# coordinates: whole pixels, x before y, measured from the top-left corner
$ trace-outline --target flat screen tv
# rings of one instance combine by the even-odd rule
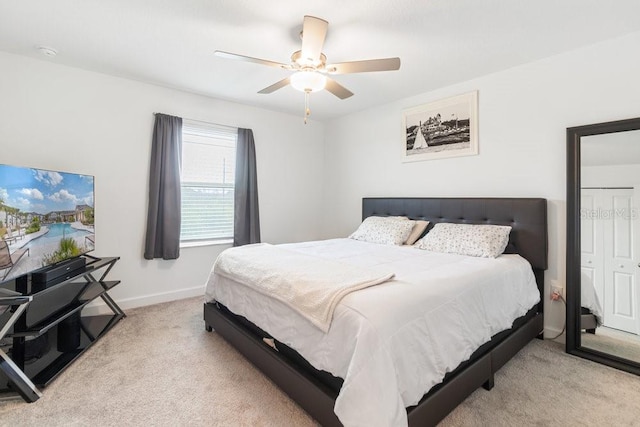
[[[94,177],[80,174],[0,164],[0,247],[0,282],[4,282],[32,272],[36,270],[74,258],[93,250],[95,243],[94,218]]]

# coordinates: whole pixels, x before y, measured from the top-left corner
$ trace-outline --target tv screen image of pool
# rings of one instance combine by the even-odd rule
[[[0,258],[5,261],[0,263],[0,283],[45,267],[77,257],[93,250],[95,246],[95,236],[94,177],[89,175],[0,164],[0,236],[2,240],[0,247]]]

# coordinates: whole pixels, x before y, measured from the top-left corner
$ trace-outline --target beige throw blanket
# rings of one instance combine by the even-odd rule
[[[341,299],[351,292],[385,282],[393,277],[394,273],[384,272],[377,269],[365,269],[361,267],[291,251],[268,244],[255,244],[228,249],[220,254],[214,265],[214,273],[248,286],[261,293],[285,303],[326,333],[329,329],[335,308]]]

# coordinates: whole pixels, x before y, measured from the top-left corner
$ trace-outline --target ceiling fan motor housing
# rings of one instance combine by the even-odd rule
[[[325,67],[327,58],[325,54],[321,53],[317,59],[311,58],[307,58],[303,57],[302,51],[298,50],[291,55],[291,60],[293,65],[302,69],[309,68],[316,70],[323,70]]]

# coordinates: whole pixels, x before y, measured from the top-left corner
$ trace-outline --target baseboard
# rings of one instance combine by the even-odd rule
[[[167,292],[117,300],[115,301],[125,313],[129,309],[167,302],[193,297],[202,296],[204,301],[205,286],[199,286],[193,288],[183,289],[176,291]],[[99,315],[113,313],[101,299],[97,299],[95,303],[93,303],[85,308],[83,314],[90,315]]]

